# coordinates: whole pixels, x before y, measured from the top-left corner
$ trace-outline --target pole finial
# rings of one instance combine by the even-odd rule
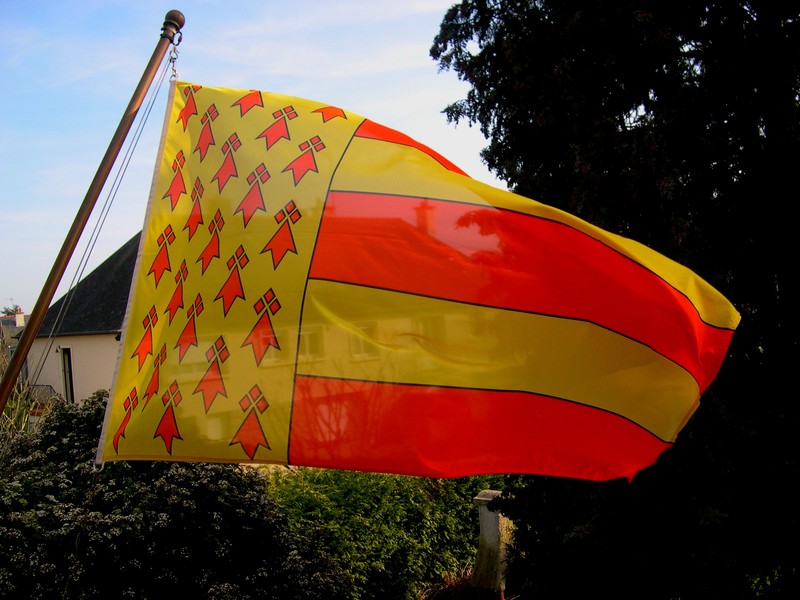
[[[165,20],[162,29],[162,37],[166,38],[172,41],[175,35],[181,30],[185,23],[185,18],[182,12],[175,10],[170,10],[165,16]]]

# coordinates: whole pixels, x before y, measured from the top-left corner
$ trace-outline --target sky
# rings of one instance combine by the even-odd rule
[[[279,92],[336,105],[403,132],[441,153],[475,179],[505,188],[483,165],[478,154],[487,143],[476,126],[448,123],[442,111],[449,104],[466,96],[469,87],[452,72],[440,71],[428,52],[451,0],[237,0],[129,0],[125,2],[110,0],[0,0],[0,181],[0,308],[18,304],[27,314],[32,311],[107,148],[158,41],[166,12],[179,9],[186,18],[176,64],[178,79],[193,83]],[[107,214],[104,209],[121,157],[99,199],[51,304],[62,296],[76,279],[83,261],[83,277],[142,228],[165,111],[168,86],[168,81],[151,91],[156,98]],[[99,237],[90,245],[91,232],[101,224]]]

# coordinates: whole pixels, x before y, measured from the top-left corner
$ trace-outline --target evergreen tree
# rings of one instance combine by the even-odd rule
[[[800,468],[797,434],[800,417],[791,375],[798,360],[798,302],[794,236],[800,157],[800,4],[786,0],[638,0],[465,0],[448,10],[430,52],[443,69],[452,69],[471,86],[466,98],[446,108],[449,119],[479,124],[490,143],[482,153],[486,164],[516,192],[565,209],[603,227],[642,242],[693,269],[725,294],[743,315],[727,361],[677,442],[661,459],[630,482],[591,483],[523,476],[502,509],[520,526],[508,583],[537,598],[608,594],[617,598],[751,598],[798,594],[798,479]]]

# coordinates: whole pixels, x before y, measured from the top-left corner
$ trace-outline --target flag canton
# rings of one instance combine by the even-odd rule
[[[152,456],[218,455],[232,461],[255,459],[286,463],[294,361],[297,351],[301,299],[326,195],[334,169],[361,119],[324,104],[251,90],[231,90],[177,82],[154,192],[149,204],[141,247],[141,258],[118,372],[116,389],[128,391],[113,416],[113,453]],[[138,401],[138,396],[162,396],[162,408]]]

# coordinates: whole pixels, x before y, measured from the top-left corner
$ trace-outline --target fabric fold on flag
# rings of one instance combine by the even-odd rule
[[[560,210],[471,179],[445,157],[405,135],[339,107],[279,94],[178,82],[173,85],[125,321],[120,354],[98,452],[98,461],[159,460],[285,464],[439,477],[492,473],[527,473],[596,480],[631,477],[654,462],[674,442],[722,365],[740,316],[728,301],[698,275],[637,242],[606,232]]]

